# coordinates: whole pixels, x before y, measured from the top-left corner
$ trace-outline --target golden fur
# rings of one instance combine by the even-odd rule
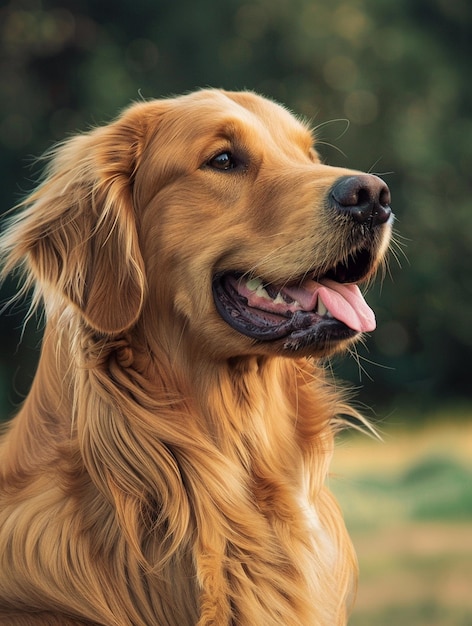
[[[237,332],[218,315],[210,292],[214,273],[240,267],[277,284],[317,268],[326,269],[349,254],[349,223],[327,219],[324,197],[336,179],[353,172],[321,164],[312,146],[312,134],[285,109],[254,94],[207,90],[181,97],[134,104],[112,123],[67,141],[55,150],[43,182],[25,202],[1,239],[5,274],[18,266],[25,273],[25,289],[34,288],[33,307],[42,303],[47,320],[39,366],[30,393],[2,439],[0,450],[0,623],[15,626],[91,624],[106,626],[332,626],[345,624],[355,585],[356,560],[337,505],[324,485],[340,415],[355,413],[326,379],[318,360],[349,341],[285,354],[279,342],[261,342]],[[244,171],[233,173],[206,166],[215,155],[235,148],[246,155]],[[389,225],[377,231],[371,245],[376,254],[367,274],[372,275],[388,243]]]

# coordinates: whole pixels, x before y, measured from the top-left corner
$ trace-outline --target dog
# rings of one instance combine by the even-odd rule
[[[282,106],[253,93],[207,89],[178,97],[134,103],[112,122],[66,140],[52,151],[43,180],[10,219],[1,239],[4,275],[16,270],[23,274],[23,293],[32,292],[32,310],[42,306],[46,321],[39,364],[29,395],[3,435],[0,450],[0,623],[12,626],[78,625],[123,626],[332,626],[345,624],[356,588],[356,558],[339,509],[325,485],[335,435],[347,417],[358,415],[325,371],[325,359],[375,328],[375,318],[358,287],[374,276],[388,248],[393,219],[388,186],[376,176],[321,163],[310,127]]]

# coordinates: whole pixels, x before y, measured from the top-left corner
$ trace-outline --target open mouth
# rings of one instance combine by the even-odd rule
[[[367,248],[349,256],[347,261],[337,263],[328,271],[320,275],[313,270],[298,280],[279,284],[265,282],[262,278],[235,271],[218,273],[213,279],[214,300],[219,314],[234,330],[259,341],[269,341],[284,340],[284,349],[297,350],[303,347],[318,345],[322,347],[330,343],[353,337],[358,333],[373,331],[376,325],[374,313],[366,303],[357,283],[367,276],[373,263],[372,253]]]

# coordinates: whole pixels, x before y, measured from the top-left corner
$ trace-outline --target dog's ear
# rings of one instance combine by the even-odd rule
[[[59,295],[77,307],[88,324],[101,333],[116,334],[130,327],[137,321],[142,308],[146,289],[144,265],[138,241],[136,208],[133,204],[133,177],[139,162],[145,134],[145,119],[140,110],[145,104],[133,107],[115,122],[82,135],[73,137],[54,150],[44,181],[22,204],[23,209],[12,221],[1,242],[1,247],[8,257],[3,270],[7,271],[18,265],[24,266],[29,284],[35,284],[36,299],[44,298],[46,308],[55,306]]]

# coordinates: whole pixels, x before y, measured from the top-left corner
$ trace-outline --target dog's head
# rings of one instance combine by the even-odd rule
[[[90,326],[101,333],[113,335],[145,325],[147,336],[172,330],[181,337],[189,332],[201,348],[220,358],[252,353],[325,356],[376,325],[357,285],[373,275],[388,245],[392,221],[388,188],[378,177],[322,164],[316,152],[311,131],[282,107],[255,94],[206,90],[178,98],[136,104],[122,114],[115,122],[69,141],[57,150],[44,182],[25,204],[27,208],[16,220],[5,240],[13,265],[24,258],[43,296],[46,289],[56,295],[48,300],[73,309]]]

